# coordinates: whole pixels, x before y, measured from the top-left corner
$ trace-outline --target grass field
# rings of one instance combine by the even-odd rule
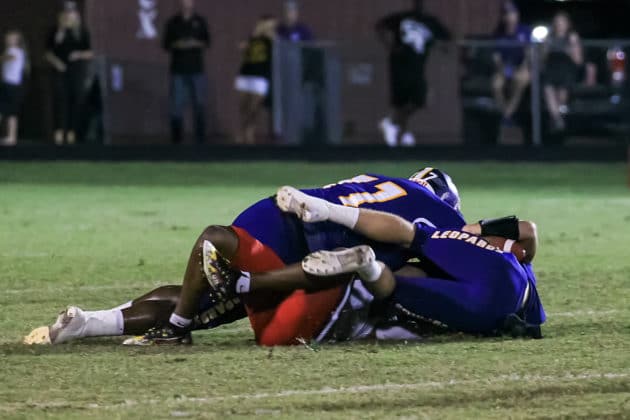
[[[436,339],[417,344],[355,344],[332,346],[265,349],[255,347],[247,323],[242,321],[211,332],[197,334],[195,346],[184,348],[122,348],[119,339],[99,339],[52,347],[26,347],[18,344],[21,336],[37,326],[51,322],[59,310],[72,303],[92,310],[114,306],[161,284],[179,283],[192,242],[206,224],[229,223],[238,212],[286,182],[302,186],[322,185],[367,171],[406,176],[425,164],[367,163],[332,165],[291,163],[185,164],[1,163],[0,171],[0,418],[220,418],[224,417],[345,418],[630,418],[630,198],[623,165],[551,164],[442,164],[459,185],[467,220],[513,213],[538,222],[542,241],[537,260],[539,290],[549,316],[544,340],[532,341],[453,337]]]

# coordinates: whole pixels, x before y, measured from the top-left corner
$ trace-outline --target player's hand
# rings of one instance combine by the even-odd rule
[[[318,198],[309,196],[294,188],[289,186],[285,186],[280,188],[277,193],[276,201],[279,208],[283,211],[295,214],[303,221],[309,223],[313,223],[327,221],[329,217],[329,207],[326,201]]]

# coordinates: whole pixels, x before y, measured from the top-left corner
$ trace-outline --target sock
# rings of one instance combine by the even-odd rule
[[[127,302],[122,304],[114,308],[111,309],[113,310],[121,310],[121,311],[129,308],[133,305],[133,301],[129,301]]]
[[[360,213],[360,209],[356,207],[349,207],[335,204],[327,202],[326,203],[329,208],[329,219],[330,221],[344,226],[352,229],[356,226]]]
[[[377,261],[373,261],[370,265],[362,268],[357,271],[358,274],[361,279],[367,282],[375,282],[381,277],[383,270],[383,266]]]
[[[118,336],[123,335],[124,329],[124,318],[121,310],[115,309],[110,310],[96,311],[85,311],[84,314],[86,321],[82,336],[85,337],[113,336]]]
[[[235,288],[236,289],[236,293],[241,294],[245,294],[250,292],[251,284],[251,274],[248,272],[242,272],[241,277],[237,280]]]
[[[184,329],[188,327],[192,324],[192,320],[190,319],[185,318],[173,312],[170,317],[169,322],[176,327]]]

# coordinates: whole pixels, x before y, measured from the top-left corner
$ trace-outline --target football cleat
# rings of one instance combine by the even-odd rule
[[[525,338],[542,339],[543,337],[540,325],[531,324],[527,322],[517,314],[511,314],[505,319],[504,323],[502,333],[513,337],[514,338]]]
[[[372,264],[376,259],[375,254],[371,247],[364,245],[336,251],[319,251],[311,254],[305,257],[302,262],[302,267],[305,272],[314,275],[320,275],[328,276],[355,272]]]
[[[143,335],[126,339],[122,345],[133,346],[171,345],[192,345],[192,336],[189,331],[185,332],[178,331],[173,326],[168,325],[163,327],[154,327],[150,329]]]
[[[329,214],[329,208],[327,202],[318,198],[310,196],[290,186],[284,186],[279,189],[277,193],[276,200],[278,206],[282,211],[296,214],[302,221],[309,223],[314,223],[328,220]]]
[[[40,327],[34,330],[23,339],[23,343],[31,345],[34,344],[59,344],[73,340],[82,337],[86,322],[86,319],[83,312],[80,308],[71,306],[64,311],[60,312],[59,316],[54,324],[48,327]]]
[[[23,344],[30,345],[48,345],[52,344],[50,337],[50,327],[46,326],[42,326],[37,328],[32,331],[26,336],[23,339]]]
[[[207,240],[203,242],[203,266],[204,272],[213,291],[217,293],[219,298],[230,298],[235,296],[236,292],[236,283],[242,274],[241,272],[231,267],[230,262],[220,254],[216,248],[211,242]]]

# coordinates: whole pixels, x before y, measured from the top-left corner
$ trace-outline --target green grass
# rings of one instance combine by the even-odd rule
[[[532,341],[456,337],[436,339],[417,344],[354,344],[335,346],[257,349],[245,321],[197,335],[196,345],[189,348],[122,348],[119,339],[101,339],[51,347],[25,347],[17,343],[31,328],[52,322],[57,311],[71,303],[95,310],[119,304],[161,283],[179,283],[192,242],[206,224],[229,223],[238,212],[286,182],[303,186],[321,185],[368,171],[406,176],[418,168],[407,163],[358,163],[335,165],[293,163],[183,164],[0,163],[0,418],[171,418],[275,417],[366,418],[400,417],[415,418],[630,418],[630,198],[623,165],[554,164],[441,164],[459,183],[468,220],[513,213],[537,221],[543,238],[536,265],[541,295],[549,316],[544,340]]]

